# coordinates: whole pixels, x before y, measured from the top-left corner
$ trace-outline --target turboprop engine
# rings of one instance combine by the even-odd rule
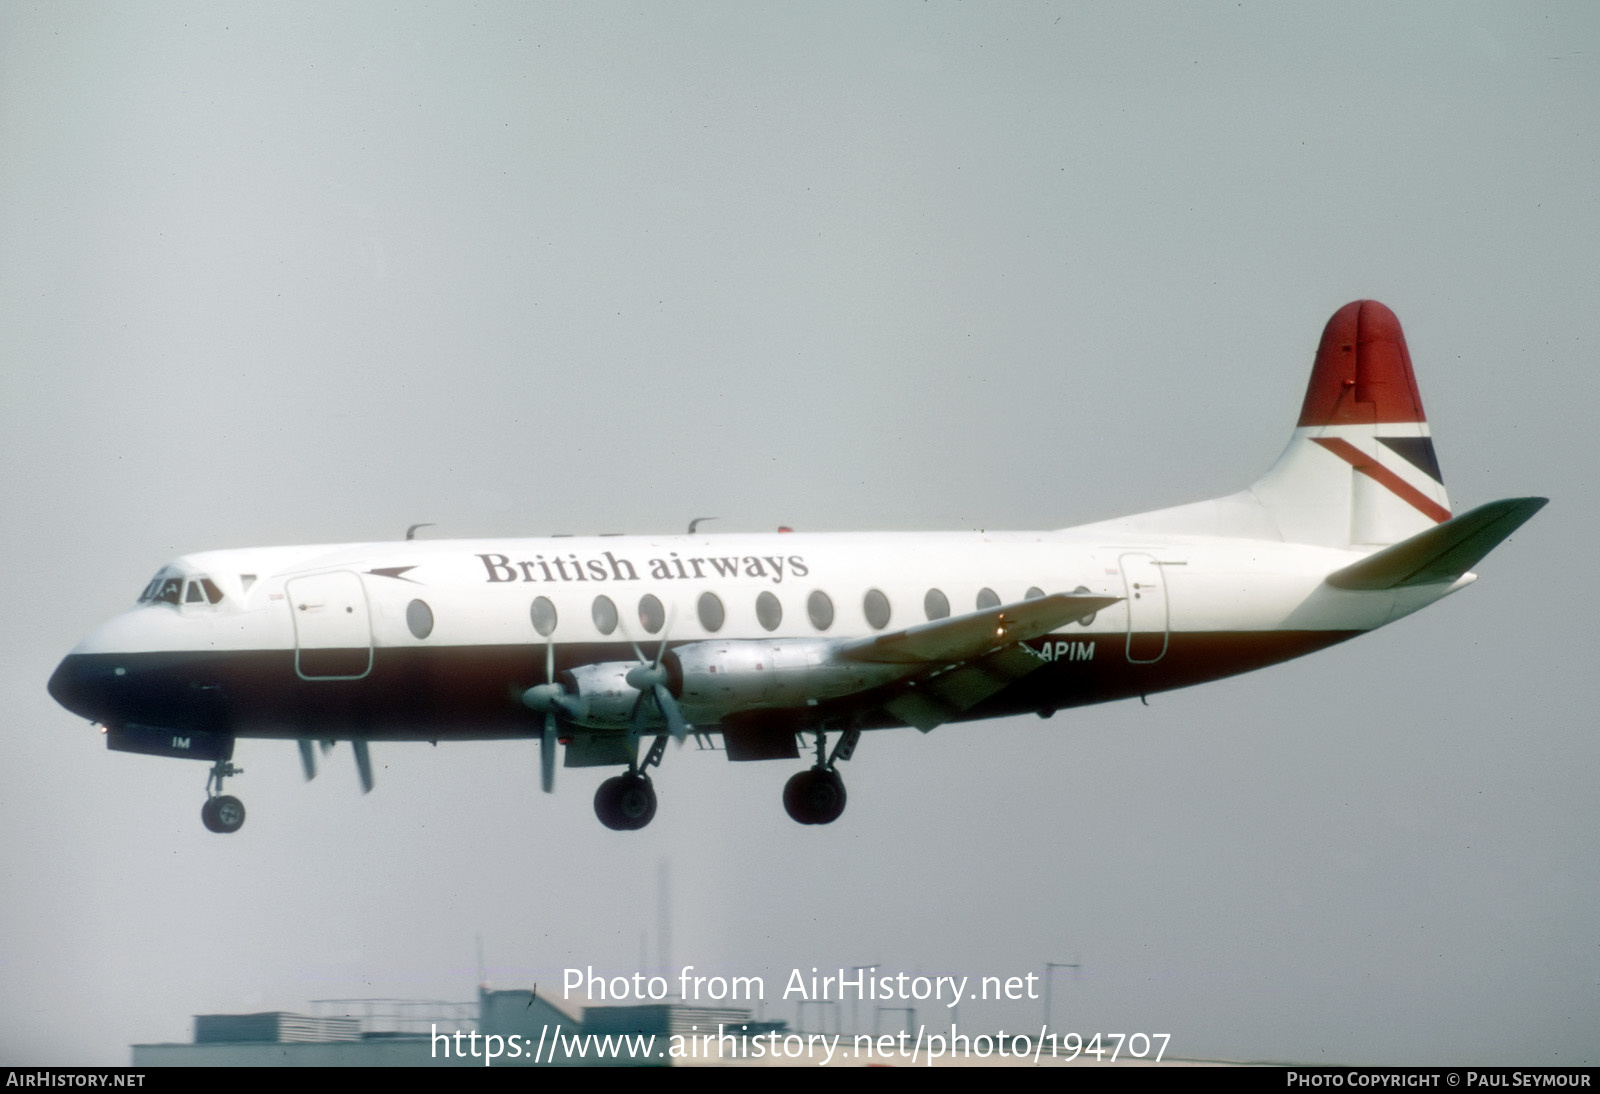
[[[826,640],[777,639],[694,642],[664,653],[660,660],[667,690],[690,711],[690,719],[712,724],[731,714],[753,710],[800,708],[886,684],[905,675],[908,666],[854,661],[840,656],[837,644]],[[595,728],[623,728],[628,726],[639,697],[639,662],[606,662],[580,667],[561,674],[567,710],[575,722]]]
[[[797,708],[853,694],[891,682],[907,674],[907,666],[857,661],[840,656],[838,643],[808,639],[707,641],[686,645],[666,654],[662,661],[669,674],[668,687],[687,707],[716,711],[719,716],[750,710]]]

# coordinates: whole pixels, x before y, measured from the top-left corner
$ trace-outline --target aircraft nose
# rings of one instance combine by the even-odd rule
[[[80,654],[69,654],[60,664],[50,678],[46,688],[55,701],[70,712],[95,721],[102,718],[107,688],[112,670],[94,667],[88,658]]]

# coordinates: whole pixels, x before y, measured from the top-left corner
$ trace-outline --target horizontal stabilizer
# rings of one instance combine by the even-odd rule
[[[872,663],[905,664],[933,663],[946,664],[971,659],[996,648],[1037,638],[1120,601],[1121,597],[1092,594],[1060,593],[918,625],[903,630],[846,643],[837,653],[841,658]]]
[[[1549,499],[1533,497],[1505,499],[1483,505],[1384,549],[1327,577],[1327,582],[1339,588],[1354,590],[1383,590],[1456,581],[1544,506]]]

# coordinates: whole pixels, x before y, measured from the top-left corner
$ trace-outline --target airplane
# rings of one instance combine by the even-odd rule
[[[1476,580],[1470,569],[1546,504],[1544,497],[1505,498],[1455,516],[1448,500],[1400,323],[1384,304],[1359,300],[1336,311],[1323,332],[1296,427],[1282,457],[1249,488],[1228,496],[1064,530],[1030,532],[709,534],[497,540],[414,540],[395,542],[228,550],[186,555],[162,567],[129,610],[98,627],[61,662],[47,686],[60,705],[98,725],[112,750],[210,761],[202,821],[212,832],[237,832],[246,818],[240,799],[222,792],[238,738],[297,740],[306,778],[316,774],[316,747],[351,741],[364,792],[373,788],[368,742],[536,738],[544,791],[552,791],[556,766],[622,768],[598,786],[593,809],[611,830],[643,829],[658,809],[651,773],[672,740],[722,748],[730,761],[815,759],[787,781],[782,802],[794,821],[821,826],[839,819],[847,801],[841,771],[867,730],[912,726],[925,733],[943,725],[1132,698],[1230,676],[1315,652],[1411,614]]]

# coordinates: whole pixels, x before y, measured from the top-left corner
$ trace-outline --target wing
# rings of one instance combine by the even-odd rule
[[[932,671],[907,678],[896,693],[880,705],[894,717],[925,732],[959,715],[1047,662],[1024,643],[1049,633],[1120,601],[1120,597],[1077,593],[1052,595],[936,621],[892,633],[845,643],[837,653],[841,659],[878,664],[923,665]]]
[[[994,650],[1037,638],[1120,601],[1123,598],[1096,594],[1060,593],[926,623],[896,632],[847,642],[839,647],[838,654],[842,659],[873,663],[942,665],[974,659]]]

